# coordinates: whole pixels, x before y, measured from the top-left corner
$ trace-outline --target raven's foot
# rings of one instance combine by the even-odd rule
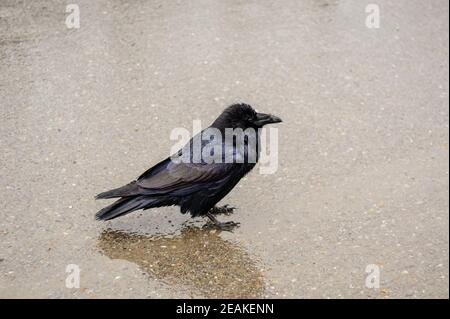
[[[230,207],[227,203],[226,205],[218,207],[219,206],[213,206],[215,207],[211,208],[210,213],[214,215],[226,215],[228,216],[234,213],[235,207]]]
[[[226,222],[221,222],[216,219],[211,213],[207,213],[207,216],[210,220],[212,225],[211,226],[222,231],[231,231],[235,229],[233,228],[239,227],[240,223],[232,222],[234,221]]]

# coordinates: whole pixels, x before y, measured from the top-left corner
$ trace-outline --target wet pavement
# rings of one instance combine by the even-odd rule
[[[373,1],[112,1],[22,1],[3,0],[0,4],[0,177],[0,297],[77,298],[123,297],[138,298],[182,297],[341,298],[449,298],[448,150],[449,131],[448,74],[448,1],[376,1],[380,8],[380,29],[367,29],[365,6]],[[279,127],[279,166],[276,174],[262,175],[256,168],[223,201],[239,208],[233,216],[219,219],[239,221],[242,226],[232,233],[201,229],[205,221],[181,215],[175,206],[131,214],[109,222],[96,222],[93,215],[109,201],[94,201],[94,195],[110,188],[123,185],[169,154],[172,143],[169,132],[176,127],[191,128],[195,118],[207,126],[227,105],[240,100],[252,104],[259,110],[279,115],[284,121]],[[78,2],[81,15],[79,30],[66,28],[66,3]],[[80,266],[80,288],[66,288],[66,268],[70,263]],[[380,288],[366,287],[366,266],[375,265],[380,269]]]

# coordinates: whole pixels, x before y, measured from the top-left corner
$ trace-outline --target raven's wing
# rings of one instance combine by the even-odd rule
[[[211,163],[213,164],[175,162],[169,157],[148,170],[144,173],[136,180],[124,186],[101,193],[96,196],[97,199],[101,199],[133,196],[140,195],[159,195],[171,193],[173,195],[184,195],[189,194],[204,187],[209,188],[215,186],[212,184],[225,182],[229,178],[236,172],[236,164],[228,163]]]
[[[201,162],[197,163],[191,161],[193,152],[192,142],[195,137],[174,155],[162,161],[145,172],[135,181],[121,187],[98,194],[95,198],[111,198],[141,195],[157,195],[171,193],[174,195],[185,195],[196,191],[204,187],[212,189],[224,183],[230,178],[240,171],[238,167],[242,161],[242,153],[232,145],[226,145],[220,141],[201,141],[201,151],[204,147],[214,145],[222,147],[222,152],[214,153],[214,159],[212,163]],[[187,154],[188,159],[182,157]],[[222,161],[217,160],[220,156]]]
[[[143,188],[155,190],[168,191],[177,189],[199,183],[207,183],[221,180],[228,177],[233,170],[233,164],[229,163],[213,163],[211,164],[174,162],[169,158],[159,164],[160,165],[159,169],[153,170],[139,177],[137,181],[137,185]]]
[[[192,140],[174,156],[170,157],[159,163],[144,173],[137,179],[136,183],[139,187],[147,189],[157,193],[177,190],[191,187],[195,185],[220,181],[231,177],[232,173],[236,171],[236,159],[242,155],[231,145],[226,145],[219,141],[202,141],[201,150],[205,147],[215,145],[221,147],[221,152],[214,153],[212,163],[206,163],[203,161],[199,163],[195,163],[191,162],[192,158]],[[184,153],[189,155],[186,163],[186,157],[182,157]]]

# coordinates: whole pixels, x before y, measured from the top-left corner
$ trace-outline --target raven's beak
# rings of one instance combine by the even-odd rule
[[[262,127],[263,126],[267,124],[283,122],[282,121],[279,117],[273,115],[262,113],[257,113],[256,116],[256,120],[253,122],[257,125]]]

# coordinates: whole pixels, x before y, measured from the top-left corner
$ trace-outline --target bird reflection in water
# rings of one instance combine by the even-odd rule
[[[256,298],[262,296],[264,289],[264,282],[263,277],[256,264],[244,250],[235,244],[221,238],[218,232],[192,227],[185,227],[180,234],[172,237],[156,237],[141,235],[108,229],[101,234],[99,240],[99,247],[104,254],[113,259],[122,259],[135,263],[152,277],[171,285],[183,285],[192,296],[201,296],[209,298]]]

